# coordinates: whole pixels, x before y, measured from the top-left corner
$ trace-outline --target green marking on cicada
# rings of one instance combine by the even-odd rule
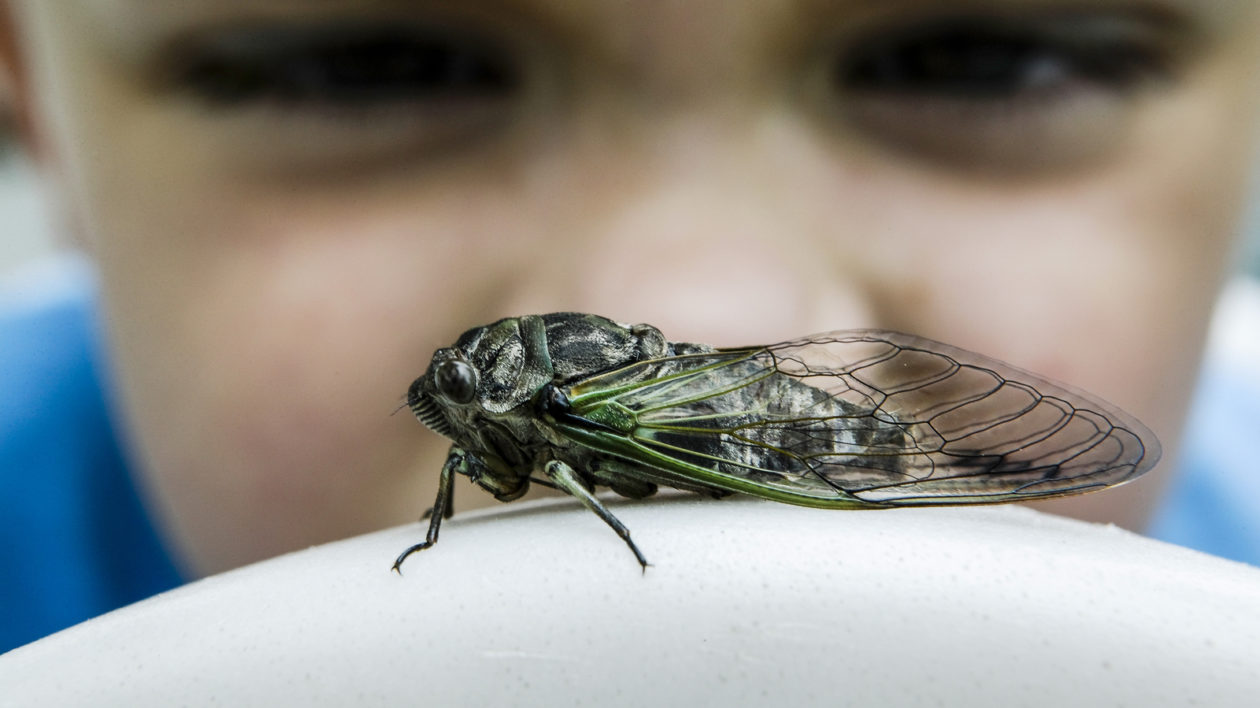
[[[584,418],[607,427],[610,431],[623,435],[628,435],[634,432],[638,424],[636,414],[615,400],[599,402],[583,414]]]
[[[773,345],[724,349],[670,341],[650,325],[625,326],[591,314],[559,313],[506,319],[467,331],[453,346],[437,350],[426,373],[411,384],[406,403],[425,426],[453,440],[425,541],[406,550],[395,562],[396,571],[408,555],[436,544],[441,521],[450,514],[454,475],[463,475],[504,502],[520,497],[534,481],[575,496],[617,532],[644,568],[648,564],[621,522],[591,493],[601,485],[630,497],[648,496],[661,486],[711,494],[745,493],[780,502],[823,508],[872,508],[1017,502],[1082,493],[1126,483],[1153,467],[1161,453],[1155,436],[1137,420],[1097,398],[989,358],[924,338],[878,330],[837,331]]]

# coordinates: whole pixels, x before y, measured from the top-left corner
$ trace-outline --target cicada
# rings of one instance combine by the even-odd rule
[[[625,527],[593,493],[602,486],[631,499],[651,496],[662,486],[721,497],[735,492],[808,507],[863,509],[1018,502],[1083,493],[1126,483],[1150,469],[1161,455],[1157,437],[1136,419],[1099,399],[987,357],[924,338],[882,330],[835,331],[771,345],[724,348],[668,341],[656,326],[621,324],[590,314],[558,313],[507,318],[466,332],[452,346],[436,351],[426,372],[410,385],[405,404],[427,428],[452,440],[424,541],[405,550],[392,566],[397,571],[407,556],[436,544],[442,520],[451,515],[454,477],[460,473],[502,502],[518,499],[534,482],[572,495],[617,532],[644,569],[649,564]]]

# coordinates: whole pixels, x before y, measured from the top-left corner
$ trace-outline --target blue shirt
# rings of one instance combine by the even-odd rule
[[[1148,531],[1149,536],[1235,560],[1260,565],[1260,456],[1256,452],[1260,439],[1260,384],[1254,371],[1245,371],[1239,366],[1209,360],[1200,378],[1185,432],[1177,476],[1168,491]]]
[[[90,618],[182,583],[138,496],[121,449],[102,377],[102,352],[95,286],[90,269],[80,263],[56,270],[54,294],[0,294],[0,569],[0,652]],[[1260,481],[1252,445],[1260,435],[1260,390],[1239,385],[1230,371],[1208,369],[1203,377],[1184,442],[1180,476],[1152,524],[1154,537],[1235,559],[1260,565]]]
[[[0,652],[180,584],[181,578],[154,530],[127,470],[102,384],[100,328],[90,270],[81,264],[60,268],[37,288],[6,289],[0,296]]]

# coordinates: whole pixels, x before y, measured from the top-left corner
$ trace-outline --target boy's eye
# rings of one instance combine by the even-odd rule
[[[978,99],[1004,99],[1025,91],[1053,88],[1054,84],[1072,80],[1082,80],[1124,89],[1164,72],[1162,57],[1153,47],[1134,42],[1116,27],[1112,36],[1099,36],[1098,27],[1077,26],[1075,32],[1068,32],[1072,27],[1036,27],[982,20],[950,19],[919,27],[913,27],[859,43],[839,67],[839,80],[852,89],[907,94],[931,94]]]
[[[1134,12],[1006,17],[966,16],[933,18],[871,31],[850,41],[833,68],[831,81],[840,98],[840,110],[867,134],[887,144],[950,165],[985,169],[1078,164],[1115,140],[1140,90],[1166,83],[1174,74],[1171,18]]]
[[[169,41],[165,50],[154,54],[150,76],[154,93],[175,99],[171,104],[179,110],[196,108],[191,117],[204,128],[200,149],[247,172],[273,176],[278,171],[305,177],[328,176],[392,165],[411,164],[422,154],[434,165],[438,155],[458,154],[461,148],[485,144],[515,124],[526,88],[528,53],[492,31],[481,32],[472,23],[426,24],[404,17],[396,21],[350,20],[345,22],[281,20],[202,28]]]
[[[446,31],[374,26],[322,28],[259,27],[221,30],[180,47],[170,61],[166,84],[188,92],[214,106],[268,103],[292,106],[351,108],[420,100],[503,97],[513,91],[520,79],[508,58],[487,41]]]

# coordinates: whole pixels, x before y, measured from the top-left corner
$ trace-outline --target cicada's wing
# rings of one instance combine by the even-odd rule
[[[804,505],[846,507],[999,503],[1075,494],[1124,483],[1149,470],[1161,455],[1155,435],[1129,415],[1095,398],[986,357],[926,339],[886,331],[860,330],[836,332],[765,347],[702,352],[641,363],[582,381],[569,390],[576,420],[613,421],[593,428],[567,423],[559,431],[576,441],[637,463],[652,481],[726,489]]]

